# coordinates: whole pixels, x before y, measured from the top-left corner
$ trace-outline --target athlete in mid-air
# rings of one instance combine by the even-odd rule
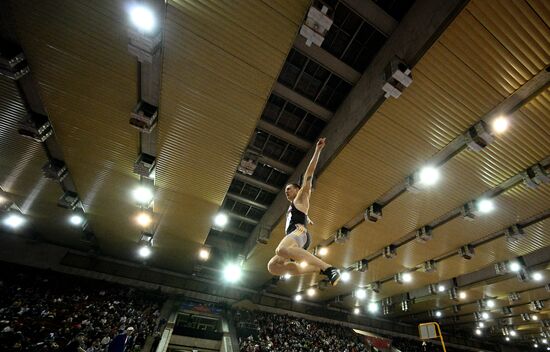
[[[311,222],[307,216],[310,204],[309,201],[311,193],[313,175],[317,165],[320,154],[326,143],[325,138],[320,138],[317,143],[315,151],[303,177],[303,185],[293,183],[286,185],[285,190],[286,197],[290,202],[286,218],[285,236],[281,241],[275,251],[275,256],[268,262],[268,269],[271,274],[281,276],[286,274],[297,275],[314,272],[319,272],[327,277],[330,282],[333,286],[337,284],[340,278],[339,270],[315,256],[307,250],[311,242],[311,236],[307,230],[307,224]],[[301,261],[307,263],[305,267],[300,265]]]

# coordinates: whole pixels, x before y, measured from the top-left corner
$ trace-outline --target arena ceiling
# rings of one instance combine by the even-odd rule
[[[153,3],[162,16],[162,53],[159,94],[159,123],[150,139],[129,125],[128,117],[145,90],[143,66],[128,51],[128,1],[30,1],[7,1],[3,6],[2,35],[23,47],[33,79],[18,83],[0,76],[0,183],[2,199],[11,201],[30,220],[25,232],[42,240],[80,250],[99,249],[102,255],[135,261],[141,229],[133,219],[139,210],[130,195],[141,179],[132,171],[137,155],[150,143],[157,159],[153,213],[154,252],[146,264],[179,272],[209,275],[225,261],[244,255],[245,285],[289,297],[316,287],[316,296],[303,298],[350,310],[357,305],[364,311],[368,301],[387,302],[389,317],[409,322],[426,321],[438,309],[442,325],[475,331],[474,312],[492,311],[483,333],[502,340],[501,327],[511,327],[527,338],[540,338],[548,308],[536,312],[539,321],[524,321],[530,302],[548,300],[550,228],[550,184],[526,188],[521,173],[534,165],[550,167],[550,5],[543,0],[501,1],[434,1],[356,0],[324,1],[334,22],[321,47],[307,47],[298,32],[311,3],[305,0],[234,2],[170,0],[165,4]],[[274,281],[265,268],[284,232],[281,217],[287,206],[280,190],[303,171],[317,137],[328,136],[328,145],[321,160],[310,212],[315,245],[328,247],[327,261],[351,270],[361,258],[368,261],[367,271],[351,271],[351,281],[320,291],[318,275]],[[82,232],[66,223],[71,211],[56,206],[63,192],[60,184],[44,178],[41,169],[52,155],[62,155],[96,240],[83,239]],[[511,127],[478,153],[467,148],[463,135],[472,125],[506,112]],[[395,54],[412,67],[413,82],[398,99],[382,97],[383,69]],[[17,125],[29,110],[40,112],[42,107],[55,129],[55,141],[42,144],[18,136]],[[407,190],[405,180],[427,164],[440,167],[439,183],[415,193]],[[545,272],[543,281],[519,281],[511,274],[496,275],[494,265],[518,258],[530,272]],[[494,211],[467,222],[459,212],[464,204],[484,197],[494,201]],[[253,175],[244,175],[236,170],[243,156],[260,155]],[[383,217],[375,223],[362,220],[364,211],[374,202],[383,205]],[[518,223],[526,234],[516,242],[507,241],[503,230]],[[417,229],[430,225],[433,238],[424,244],[414,240]],[[230,215],[224,230],[214,228],[212,219],[220,210]],[[202,265],[196,253],[206,244],[212,248],[211,262]],[[475,255],[468,261],[456,254],[460,246],[475,246]],[[458,301],[449,299],[448,291],[454,284],[468,296]],[[334,243],[335,234],[343,227],[352,229],[345,243]],[[393,277],[411,271],[412,283],[396,283]],[[426,294],[430,285],[446,285],[444,294]],[[367,289],[367,301],[359,301],[353,293],[359,286]],[[382,250],[392,244],[397,248],[394,258],[383,258]],[[477,301],[494,298],[496,307],[480,309]],[[435,260],[437,271],[420,270],[428,260]],[[520,300],[508,301],[510,292],[520,292]],[[401,310],[401,301],[411,302],[409,311]],[[506,315],[501,307],[512,307]]]

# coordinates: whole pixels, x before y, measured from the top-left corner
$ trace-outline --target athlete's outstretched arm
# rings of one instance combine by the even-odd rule
[[[304,178],[302,188],[305,191],[309,191],[311,190],[313,174],[317,166],[318,161],[320,154],[326,143],[326,138],[320,138],[317,142],[316,146],[315,151],[306,170],[304,174]]]

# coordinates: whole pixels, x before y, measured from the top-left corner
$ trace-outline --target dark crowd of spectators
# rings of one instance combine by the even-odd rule
[[[158,345],[160,327],[165,322],[159,318],[160,308],[165,298],[157,292],[142,291],[110,283],[0,262],[0,351],[23,351],[44,352],[48,351],[109,352],[119,352],[140,351],[145,343],[147,336],[154,335]]]
[[[239,337],[240,352],[249,352],[269,351],[278,352],[357,352],[372,351],[350,328],[338,325],[322,323],[294,317],[260,312],[237,311],[234,315]]]
[[[357,334],[350,328],[341,325],[322,323],[285,315],[280,315],[257,311],[238,310],[233,313],[239,339],[240,352],[303,352],[307,351],[318,352],[374,352],[379,350],[369,345],[363,336]],[[423,342],[419,340],[400,337],[380,336],[391,341],[391,346],[396,348],[402,352],[438,352],[443,351],[442,347],[429,341]],[[447,352],[457,352],[458,350],[447,347]]]

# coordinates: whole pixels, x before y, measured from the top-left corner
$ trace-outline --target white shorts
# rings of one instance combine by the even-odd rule
[[[305,227],[305,226],[301,225],[297,225],[296,229],[290,233],[285,236],[290,236],[297,242],[298,246],[306,250],[308,249],[311,243],[311,236]]]

